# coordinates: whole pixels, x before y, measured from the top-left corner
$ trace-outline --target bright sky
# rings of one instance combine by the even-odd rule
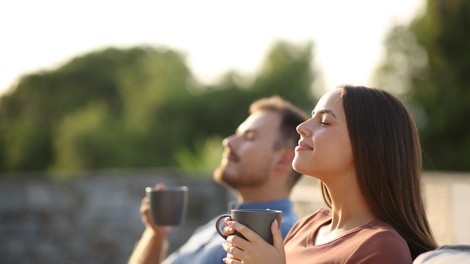
[[[220,0],[89,0],[73,1],[51,0],[17,0],[0,2],[0,93],[2,93],[22,75],[44,69],[52,69],[66,62],[72,57],[109,46],[128,47],[144,44],[165,46],[185,53],[189,67],[201,81],[212,82],[229,70],[234,70],[242,74],[254,74],[258,69],[270,46],[276,40],[280,39],[295,43],[314,42],[314,56],[315,66],[321,69],[327,89],[343,83],[367,85],[373,69],[381,59],[383,42],[388,29],[395,23],[406,23],[423,9],[424,0],[397,0],[389,1],[367,0],[329,0],[325,1],[311,0],[249,0],[228,1]]]

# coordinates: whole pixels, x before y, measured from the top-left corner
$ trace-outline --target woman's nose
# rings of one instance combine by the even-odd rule
[[[303,136],[307,136],[311,135],[311,134],[310,130],[308,126],[308,122],[311,120],[309,119],[300,124],[296,127],[296,131],[301,135]]]

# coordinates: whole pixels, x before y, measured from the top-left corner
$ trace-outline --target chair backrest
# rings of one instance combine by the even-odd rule
[[[429,251],[420,255],[414,260],[413,264],[445,264],[449,263],[462,264],[470,264],[470,245],[445,245],[431,251]]]

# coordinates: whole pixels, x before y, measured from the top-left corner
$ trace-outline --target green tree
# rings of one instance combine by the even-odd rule
[[[312,53],[314,44],[310,42],[302,45],[296,45],[286,42],[280,41],[275,43],[270,51],[267,55],[259,74],[256,78],[253,87],[255,95],[259,97],[277,94],[306,110],[310,110],[314,104],[313,94],[311,87],[316,75],[311,64],[314,59]]]
[[[139,47],[126,50],[121,50],[112,48],[101,50],[77,57],[56,70],[24,76],[15,90],[0,99],[0,114],[1,170],[8,171],[43,170],[89,169],[126,166],[133,164],[137,166],[144,162],[148,165],[149,153],[142,153],[140,148],[150,147],[146,143],[142,143],[140,136],[148,134],[147,123],[156,123],[152,115],[162,102],[167,102],[166,97],[175,97],[187,94],[186,83],[190,75],[182,56],[170,50]],[[100,117],[99,122],[93,120],[95,114]],[[81,123],[72,125],[75,119]],[[81,144],[84,138],[88,138],[85,144]],[[152,160],[161,160],[153,155]],[[161,154],[161,159],[169,155]]]
[[[194,79],[181,54],[169,49],[145,47],[138,47],[125,50],[110,48],[93,52],[77,57],[55,70],[24,76],[14,91],[0,98],[0,172],[39,170],[48,170],[59,178],[77,171],[112,168],[153,167],[169,167],[178,166],[188,169],[201,169],[213,165],[215,156],[214,141],[233,133],[237,126],[247,115],[248,105],[254,100],[264,96],[279,95],[308,110],[312,104],[310,86],[314,76],[310,66],[312,44],[297,46],[281,41],[270,51],[258,77],[243,77],[235,72],[229,72],[223,76],[220,82],[212,85],[201,85]]]
[[[116,131],[119,131],[109,121],[107,108],[103,103],[95,102],[65,117],[57,130],[55,141],[54,139],[56,153],[59,153],[56,158],[50,169],[60,176],[60,172],[67,171],[75,171],[83,169],[96,169],[110,164],[115,153],[120,153],[119,148],[115,143]]]
[[[468,159],[470,155],[470,93],[470,48],[470,1],[460,0],[428,0],[425,11],[422,15],[415,18],[409,26],[397,26],[390,33],[386,42],[387,55],[383,64],[377,72],[377,78],[382,86],[390,88],[395,87],[406,96],[408,103],[411,105],[421,131],[425,169],[466,171],[470,170]]]

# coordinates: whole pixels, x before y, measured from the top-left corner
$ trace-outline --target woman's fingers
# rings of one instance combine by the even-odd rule
[[[271,231],[273,235],[274,246],[268,243],[254,232],[247,227],[235,221],[231,221],[229,227],[241,234],[230,235],[226,239],[227,243],[223,244],[223,248],[227,252],[227,256],[224,260],[225,263],[236,264],[240,263],[249,264],[262,264],[267,263],[271,264],[276,263],[285,263],[285,254],[283,246],[283,238],[277,221],[273,221],[271,227]]]
[[[230,243],[223,243],[222,245],[224,249],[227,253],[227,257],[232,259],[236,259],[239,260],[242,256],[244,254],[242,250],[238,248],[234,245]]]
[[[230,217],[225,217],[223,221],[225,226],[222,231],[225,236],[229,236],[234,234],[235,232],[235,230],[230,226],[232,221],[231,221]]]
[[[235,221],[229,221],[228,230],[234,230],[231,232],[235,233],[236,230],[239,233],[247,240],[254,243],[259,242],[265,242],[263,238],[262,238],[257,234],[249,228],[244,225],[239,223]]]
[[[249,241],[237,235],[229,235],[226,240],[230,246],[236,247],[242,251],[245,251],[249,249],[252,242]],[[240,258],[240,254],[236,254],[235,256],[236,258]],[[231,252],[227,252],[231,254],[233,253]],[[238,251],[234,252],[237,253]]]
[[[226,239],[227,243],[223,243],[223,249],[228,253],[227,258],[230,259],[230,263],[236,263],[232,261],[234,260],[239,260],[247,257],[247,253],[249,254],[250,245],[253,243],[243,238],[238,235],[229,235]]]
[[[279,224],[278,224],[277,220],[273,221],[273,222],[271,226],[271,230],[273,237],[273,244],[276,248],[280,249],[283,248],[283,239],[281,231],[279,228]]]
[[[228,257],[227,257],[223,259],[224,263],[229,264],[239,264],[243,263],[239,260]]]

